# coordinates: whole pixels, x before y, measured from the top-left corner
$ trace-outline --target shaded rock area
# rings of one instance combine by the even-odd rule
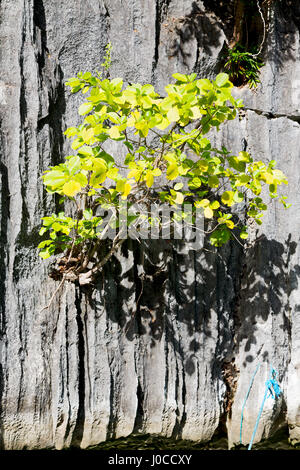
[[[94,451],[101,450],[113,451],[132,450],[169,450],[176,452],[179,450],[199,451],[208,450],[214,451],[219,450],[228,450],[228,441],[223,434],[217,434],[208,442],[185,441],[180,439],[165,438],[155,435],[132,435],[126,438],[120,438],[116,440],[108,440],[96,446],[90,448],[88,449]],[[269,439],[261,441],[253,446],[252,450],[299,450],[299,447],[292,446],[289,441],[287,427],[281,427]],[[232,451],[237,450],[247,450],[247,446],[239,445],[231,449]]]
[[[57,208],[58,201],[44,191],[40,175],[49,165],[59,163],[70,150],[63,134],[68,126],[79,123],[77,109],[82,97],[70,95],[63,83],[80,70],[95,71],[102,61],[106,44],[111,41],[113,48],[111,76],[121,76],[128,81],[152,82],[161,94],[174,72],[197,72],[199,76],[213,78],[221,70],[223,53],[233,31],[234,2],[187,0],[63,0],[13,0],[1,0],[0,5],[0,422],[0,447],[4,449],[90,447],[105,441],[137,434],[204,443],[223,432],[230,448],[239,443],[241,408],[257,363],[262,364],[255,380],[244,412],[243,443],[249,442],[263,396],[270,365],[277,369],[283,393],[277,401],[267,400],[256,436],[256,442],[266,439],[283,426],[288,428],[290,440],[295,444],[300,441],[300,255],[298,244],[300,229],[300,88],[299,3],[284,0],[271,3],[266,19],[268,28],[260,87],[254,92],[243,86],[234,93],[245,101],[245,109],[240,118],[226,125],[212,140],[235,151],[247,148],[256,159],[275,160],[289,178],[288,199],[294,206],[287,212],[273,202],[260,230],[252,226],[250,239],[245,248],[234,242],[221,250],[209,248],[196,253],[183,244],[154,243],[144,247],[130,240],[106,267],[94,288],[80,288],[68,282],[49,309],[41,311],[58,286],[48,275],[51,262],[42,262],[37,251],[40,218]],[[140,274],[144,272],[150,277],[142,286]],[[156,276],[156,267],[164,265],[164,269]]]

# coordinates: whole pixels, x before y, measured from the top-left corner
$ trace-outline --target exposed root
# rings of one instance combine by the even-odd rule
[[[80,286],[86,286],[92,284],[95,280],[96,275],[101,272],[104,266],[110,259],[126,239],[120,239],[120,234],[118,234],[113,241],[111,249],[106,256],[96,263],[88,271],[82,272],[84,265],[79,263],[83,257],[80,255],[76,258],[72,257],[74,249],[74,242],[67,259],[66,255],[57,262],[58,268],[54,268],[49,276],[56,280],[60,280],[60,283],[52,295],[48,304],[39,311],[41,312],[51,307],[56,295],[63,286],[66,281],[76,283],[77,281]],[[91,261],[90,256],[88,260],[84,266],[86,268]],[[93,254],[94,256],[94,249]]]
[[[49,308],[52,304],[55,297],[58,292],[62,287],[66,279],[63,275],[63,278],[57,288],[52,295],[50,300],[48,304],[41,309],[39,313],[40,313]]]

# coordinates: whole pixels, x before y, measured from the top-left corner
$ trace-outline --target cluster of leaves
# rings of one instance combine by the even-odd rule
[[[247,52],[242,44],[238,43],[231,49],[228,49],[227,54],[227,61],[225,64],[225,69],[228,73],[230,78],[234,84],[239,85],[248,84],[250,88],[256,88],[260,81],[259,74],[260,76],[260,70],[264,63],[259,57],[255,56],[255,53]]]
[[[79,74],[67,82],[73,93],[80,91],[89,98],[78,108],[83,122],[77,127],[71,127],[64,133],[72,140],[73,155],[67,156],[63,163],[49,168],[42,178],[48,192],[59,194],[63,200],[71,200],[74,204],[73,217],[61,213],[44,218],[40,234],[50,233],[50,237],[39,245],[41,258],[45,258],[58,253],[77,254],[78,262],[73,269],[77,276],[86,270],[102,240],[107,229],[97,209],[110,210],[116,217],[120,211],[120,201],[126,200],[129,207],[141,202],[161,205],[166,203],[182,211],[186,202],[201,209],[209,224],[211,243],[218,248],[233,237],[247,238],[247,228],[236,216],[236,206],[248,204],[247,215],[259,224],[267,205],[261,195],[263,185],[268,186],[271,198],[277,198],[277,186],[287,182],[285,175],[275,167],[274,160],[267,164],[255,160],[245,150],[233,156],[226,148],[218,149],[213,147],[207,135],[212,128],[219,129],[220,124],[235,118],[242,103],[234,99],[231,92],[233,86],[226,73],[219,74],[214,81],[198,79],[196,75],[173,74],[176,83],[165,86],[166,96],[161,98],[150,84],[132,84],[124,87],[122,78],[106,79],[88,72]],[[108,150],[112,141],[119,147],[118,154],[127,154],[119,161]],[[112,253],[120,241],[121,234],[117,234],[112,243]],[[280,201],[286,205],[284,197]]]

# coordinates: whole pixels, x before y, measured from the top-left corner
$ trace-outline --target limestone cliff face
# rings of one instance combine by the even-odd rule
[[[261,363],[245,409],[243,442],[249,442],[263,394],[270,364],[278,370],[283,393],[278,401],[268,400],[256,436],[257,441],[268,436],[279,426],[287,422],[293,442],[300,441],[300,286],[300,254],[298,244],[300,229],[300,94],[299,90],[300,54],[299,36],[300,12],[297,2],[276,1],[270,9],[261,86],[254,93],[246,87],[234,90],[245,102],[245,114],[225,127],[214,139],[234,150],[246,146],[256,158],[275,159],[289,178],[288,196],[294,207],[288,213],[273,203],[258,234],[252,227],[249,245],[245,250],[234,243],[217,253],[213,250],[196,253],[181,245],[172,250],[168,244],[151,245],[146,252],[132,242],[107,266],[95,289],[80,289],[68,283],[48,310],[41,311],[58,285],[48,275],[48,265],[39,259],[36,248],[41,217],[55,208],[54,199],[44,192],[40,176],[49,165],[60,161],[69,149],[62,133],[66,127],[78,122],[77,107],[81,99],[65,90],[64,81],[81,70],[95,70],[101,62],[108,40],[114,45],[111,76],[122,76],[129,81],[151,82],[162,92],[174,72],[196,72],[202,76],[214,77],[220,68],[220,55],[227,39],[231,10],[214,1],[176,0],[0,0],[0,173],[1,177],[0,306],[0,447],[6,449],[87,446],[136,432],[157,434],[201,441],[210,440],[216,431],[226,425],[230,446],[238,442],[241,409],[254,369]],[[154,278],[144,285],[139,310],[135,313],[136,301],[141,291],[140,275],[143,271]],[[168,256],[167,268],[156,277],[153,265],[161,265],[163,256]]]

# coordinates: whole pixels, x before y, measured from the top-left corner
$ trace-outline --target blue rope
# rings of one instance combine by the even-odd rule
[[[259,369],[261,364],[259,363],[256,368],[252,376],[252,378],[246,395],[242,408],[241,416],[240,431],[240,444],[242,444],[242,431],[243,419],[244,409],[250,393],[254,380],[255,376]]]
[[[269,393],[268,397],[272,397],[275,400],[277,396],[278,396],[281,394],[281,390],[279,385],[277,381],[278,373],[274,368],[272,368],[271,375],[272,379],[271,377],[266,383],[266,387],[268,387]]]
[[[275,401],[275,398],[279,396],[281,394],[281,390],[279,385],[277,381],[278,374],[276,370],[271,366],[270,369],[270,373],[269,378],[266,382],[266,388],[264,396],[259,412],[253,432],[250,443],[249,444],[248,450],[251,450],[253,442],[258,426],[264,406],[265,402],[267,398],[272,397]]]

